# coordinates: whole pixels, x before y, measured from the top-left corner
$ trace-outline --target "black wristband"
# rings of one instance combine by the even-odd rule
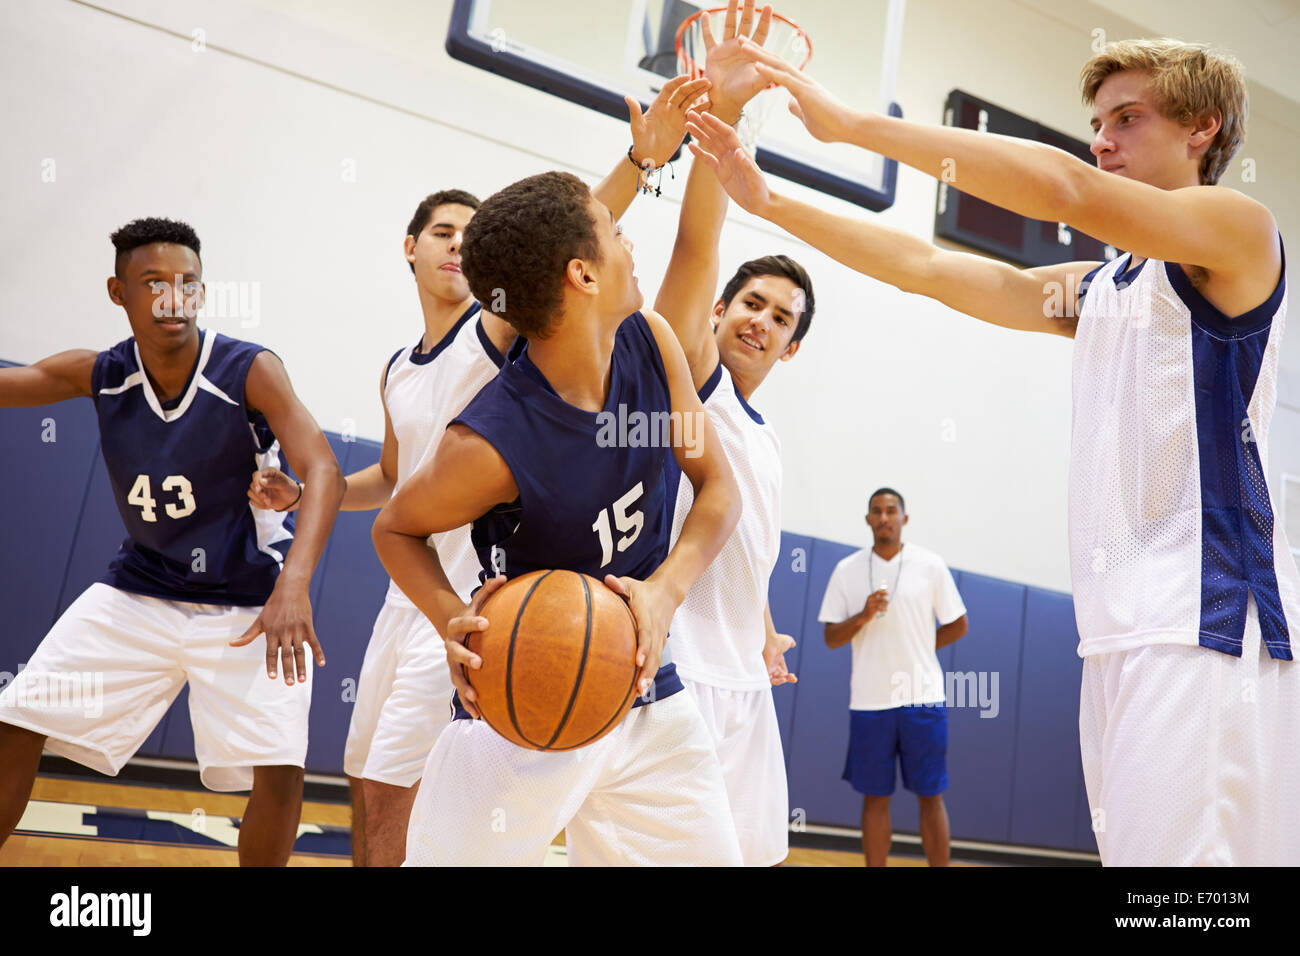
[[[304,486],[302,482],[298,482],[298,494],[294,501],[285,506],[284,508],[276,509],[277,513],[283,513],[296,506],[301,499]]]

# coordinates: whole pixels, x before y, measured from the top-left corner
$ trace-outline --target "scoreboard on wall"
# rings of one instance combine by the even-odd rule
[[[935,236],[1028,267],[1076,261],[1115,259],[1118,250],[1061,223],[1029,219],[961,192],[941,179],[935,221]],[[1087,143],[1073,138],[958,90],[953,90],[948,97],[945,110],[945,125],[1024,138],[1057,147],[1091,164],[1095,162]]]

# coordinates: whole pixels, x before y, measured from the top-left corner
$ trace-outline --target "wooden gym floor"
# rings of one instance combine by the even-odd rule
[[[83,866],[162,866],[166,867],[237,866],[237,822],[247,800],[244,795],[117,782],[106,778],[77,778],[43,774],[37,777],[30,804],[14,833],[0,851],[0,866]],[[350,866],[350,809],[347,804],[304,800],[298,840],[289,866]],[[845,850],[792,847],[786,865],[808,867],[863,867],[862,854]],[[551,849],[546,865],[566,866],[562,835]],[[923,858],[891,855],[889,865],[924,866]]]

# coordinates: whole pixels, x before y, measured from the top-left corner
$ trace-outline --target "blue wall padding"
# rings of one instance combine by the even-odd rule
[[[377,512],[339,512],[322,566],[320,592],[314,603],[315,626],[327,659],[326,667],[314,670],[307,770],[319,773],[341,773],[343,753],[363,657],[375,621],[383,604],[389,580],[375,553],[370,534]],[[379,461],[380,446],[372,441],[349,442],[343,452],[335,448],[346,475]],[[348,681],[348,699],[344,701],[344,681]]]
[[[1063,846],[1073,845],[1082,775],[1078,757],[1078,725],[1081,661],[1076,654],[1077,636],[1073,606],[1069,596],[1030,587],[1027,594],[1023,668],[1033,678],[1022,682],[1020,689],[1020,720],[1017,725],[1017,762],[1023,770],[1016,775],[1012,803],[1011,841],[1020,843]]]
[[[774,625],[779,633],[788,634],[795,638],[796,646],[785,654],[787,669],[802,681],[801,659],[804,649],[803,628],[809,589],[809,566],[812,538],[782,532],[781,537],[781,550],[769,582],[769,601]],[[784,684],[772,691],[786,762],[788,768],[791,731],[800,684]],[[809,638],[820,640],[820,634]]]
[[[959,586],[970,624],[968,633],[952,645],[953,652],[949,683],[949,778],[953,798],[948,805],[952,831],[979,840],[1004,841],[1009,837],[1012,771],[1015,759],[1016,695],[1020,672],[1020,649],[1023,625],[1024,586],[964,571]],[[996,698],[993,694],[993,674],[997,675]]]
[[[970,633],[938,654],[952,690],[974,691],[963,707],[950,696],[949,789],[946,797],[953,837],[1095,851],[1078,750],[1078,696],[1081,671],[1071,596],[954,569],[970,617]],[[0,672],[26,662],[59,613],[104,572],[124,534],[99,451],[92,403],[78,400],[49,407],[0,411],[0,439],[14,464],[1,475],[8,547],[0,551],[0,592],[6,596],[6,626],[0,634]],[[862,800],[841,777],[847,744],[851,649],[828,650],[817,614],[835,564],[856,547],[785,532],[768,596],[776,628],[799,641],[786,660],[800,682],[773,690],[786,761],[791,813],[808,823],[858,827]],[[388,584],[369,537],[375,512],[340,512],[312,583],[314,621],[329,663],[314,672],[307,770],[338,775],[365,647]],[[140,750],[141,755],[194,759],[187,692],[183,692]],[[378,443],[329,438],[345,475],[379,460]],[[917,803],[898,781],[891,810],[895,830],[917,830]],[[990,709],[979,693],[991,694],[997,673],[997,717],[980,717]],[[45,419],[54,419],[56,441],[41,441]]]
[[[824,642],[822,625],[817,619],[826,584],[837,562],[856,550],[850,546],[814,539],[809,556],[807,595],[800,634],[795,635],[802,645],[797,699],[790,734],[786,742],[791,814],[802,809],[807,822],[857,826],[861,815],[861,799],[841,777],[848,739],[848,706],[851,651],[847,645],[831,652]]]
[[[87,502],[87,488],[97,451],[97,425],[91,403],[87,400],[33,408],[7,409],[0,416],[0,445],[4,450],[6,465],[0,478],[4,502],[5,546],[0,551],[0,584],[6,597],[0,671],[14,672],[18,664],[26,662],[61,610],[59,600],[83,507],[100,510],[104,502]]]

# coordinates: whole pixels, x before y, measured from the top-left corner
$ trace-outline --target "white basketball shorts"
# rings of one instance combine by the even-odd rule
[[[311,664],[308,656],[308,682],[287,686],[277,662],[277,679],[266,676],[264,636],[240,648],[228,645],[252,624],[262,608],[198,604],[138,595],[97,582],[80,595],[55,623],[20,674],[0,694],[0,721],[48,736],[46,750],[114,776],[151,733],[185,683],[190,685],[189,709],[203,785],[215,791],[242,791],[252,787],[254,766],[273,765],[304,766],[307,744]]]
[[[714,742],[723,773],[732,815],[745,866],[773,866],[783,861],[788,853],[788,791],[783,752],[771,688],[737,692],[683,678],[683,682],[694,699]]]
[[[690,695],[683,691],[631,711],[614,731],[592,744],[574,751],[551,753],[523,749],[505,740],[481,720],[456,720],[442,733],[429,756],[408,829],[406,866],[476,866],[541,865],[553,838],[564,829],[570,865],[740,865],[742,861],[720,768],[709,733]]]
[[[1300,829],[1293,818],[1300,803],[1300,750],[1294,742],[1300,724],[1300,662],[1271,659],[1263,650],[1254,599],[1249,602],[1243,653],[1240,659],[1200,646],[1154,645],[1087,657],[1084,662],[1080,717],[1081,750],[1090,808],[1104,866],[1300,865]]]
[[[364,657],[345,748],[344,769],[349,776],[368,779],[399,787],[411,787],[420,780],[427,758],[440,732],[450,722],[453,687],[449,675],[444,642],[419,608],[386,602],[377,618]]]

